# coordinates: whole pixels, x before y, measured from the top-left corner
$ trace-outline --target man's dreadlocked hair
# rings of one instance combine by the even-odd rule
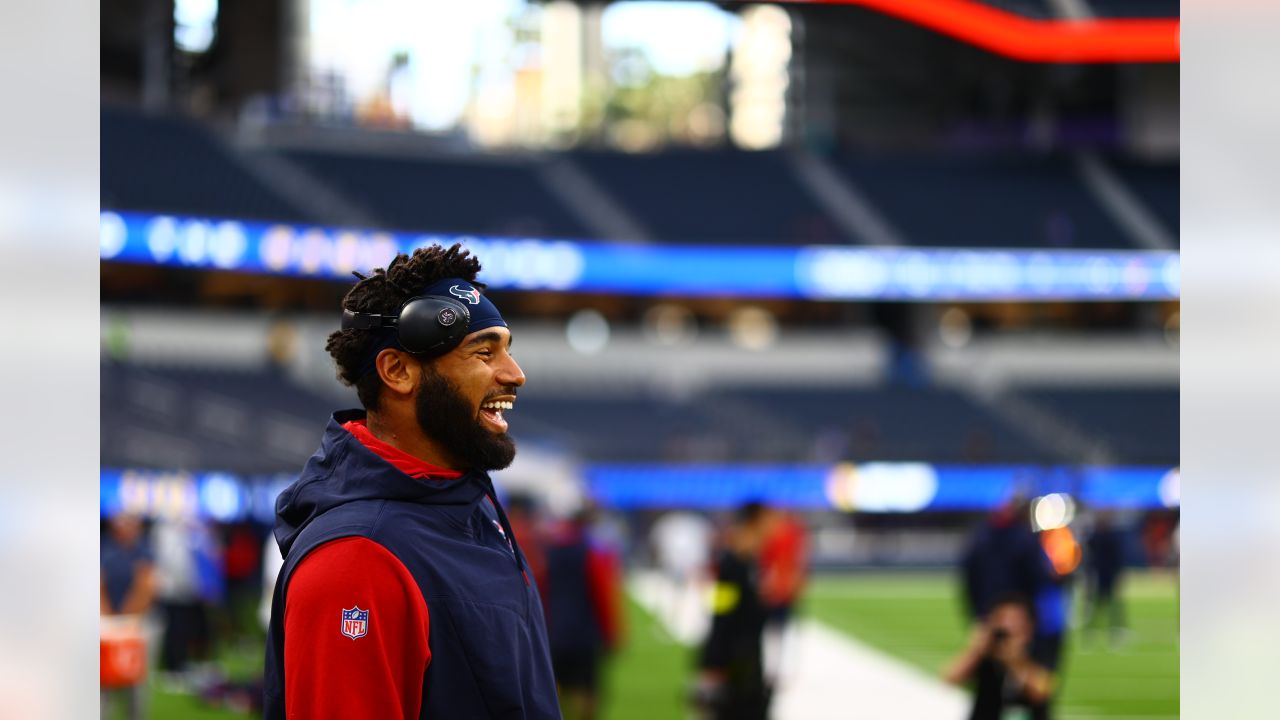
[[[481,267],[479,260],[458,244],[446,249],[438,245],[418,249],[410,256],[399,254],[391,261],[386,269],[378,268],[368,277],[357,274],[360,280],[344,297],[342,307],[353,312],[393,314],[409,299],[426,287],[442,279],[456,277],[467,281],[480,290],[486,286],[474,280]],[[368,410],[378,410],[382,383],[376,371],[357,376],[377,338],[377,332],[372,330],[346,329],[333,332],[327,339],[326,349],[337,365],[338,378],[344,385],[355,386],[361,404]]]

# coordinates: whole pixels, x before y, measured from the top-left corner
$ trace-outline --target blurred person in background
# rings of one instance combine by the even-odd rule
[[[1033,647],[1037,660],[1054,672],[1061,672],[1061,660],[1064,654],[1070,625],[1072,592],[1077,571],[1082,561],[1082,549],[1069,525],[1042,530],[1038,534],[1041,546],[1049,562],[1051,573],[1047,581],[1043,583],[1034,598],[1036,620]]]
[[[1096,633],[1103,614],[1106,613],[1110,639],[1113,646],[1118,645],[1124,638],[1125,627],[1124,608],[1118,591],[1125,567],[1125,531],[1117,526],[1111,513],[1099,513],[1095,527],[1086,539],[1087,556],[1087,572],[1085,625],[1087,636]]]
[[[1054,686],[1053,671],[1036,660],[1032,652],[1035,633],[1035,619],[1033,609],[1024,595],[1010,594],[996,601],[984,619],[972,630],[969,644],[945,671],[944,678],[949,682],[960,685],[972,682],[975,690],[969,720],[1004,720],[1012,708],[1024,708],[1031,720],[1046,720],[1050,717],[1049,702]]]
[[[1043,587],[1052,582],[1055,576],[1051,563],[1030,524],[1029,502],[1025,494],[1017,491],[983,520],[971,534],[961,559],[963,594],[968,616],[976,621],[984,619],[1000,597],[1016,592],[1027,598],[1034,598]]]
[[[770,685],[776,687],[785,662],[787,632],[793,612],[808,579],[808,547],[807,532],[803,522],[792,513],[781,510],[770,511],[767,535],[761,551],[761,593],[768,615],[764,637],[765,647],[766,674]]]
[[[510,352],[511,332],[476,278],[480,261],[457,245],[421,248],[360,279],[343,299],[343,328],[330,334],[326,348],[336,363],[340,380],[355,387],[363,409],[336,412],[325,430],[321,447],[278,500],[275,535],[285,559],[275,589],[265,663],[264,718],[331,717],[348,719],[512,717],[558,719],[560,715],[539,592],[488,472],[509,466],[516,453],[503,412],[511,410],[525,376]]]
[[[602,660],[619,649],[622,636],[622,586],[619,553],[591,532],[596,513],[589,508],[579,511],[567,520],[554,526],[548,535],[545,550],[546,584],[543,588],[552,661],[565,720],[592,720],[597,717],[600,700],[599,683]]]
[[[702,620],[703,602],[702,592],[710,565],[714,531],[711,522],[703,515],[689,511],[680,510],[664,513],[650,528],[649,536],[659,569],[665,580],[660,586],[663,590],[658,605],[660,613],[672,627],[678,628],[683,637],[694,637],[693,628]]]
[[[699,671],[693,694],[694,704],[709,717],[718,720],[762,720],[768,717],[771,693],[764,674],[763,632],[769,614],[761,596],[759,556],[769,530],[770,512],[761,502],[750,502],[739,508],[726,532],[724,545],[716,557],[711,626],[698,660]]]
[[[976,638],[989,626],[991,613],[1003,599],[1016,596],[1033,608],[1029,656],[1038,666],[1052,673],[1057,671],[1062,652],[1067,624],[1065,586],[1030,523],[1029,503],[1025,494],[1017,490],[974,530],[961,561],[963,597]],[[1047,694],[1034,702],[1044,708],[1034,707],[1035,717],[1048,717],[1051,696]]]
[[[1166,510],[1152,512],[1148,514],[1143,525],[1142,532],[1143,547],[1146,553],[1148,564],[1154,568],[1160,568],[1171,567],[1176,557],[1174,550],[1174,532],[1178,524],[1176,515]]]
[[[239,640],[251,635],[255,635],[253,617],[256,606],[261,594],[261,580],[260,565],[262,549],[261,537],[249,522],[238,522],[225,528],[225,549],[223,553],[223,573],[226,580],[226,604],[228,628],[234,637]]]
[[[212,657],[214,640],[209,605],[221,601],[223,586],[219,548],[207,524],[195,517],[165,516],[157,520],[153,532],[157,571],[157,599],[164,625],[159,658],[162,685],[169,691],[187,692],[205,680],[211,669],[208,664]]]
[[[146,538],[142,518],[132,513],[119,513],[107,521],[107,531],[102,540],[100,550],[101,590],[100,606],[102,615],[143,615],[151,609],[156,589],[156,575],[154,557]]]
[[[101,704],[103,718],[110,717],[116,696],[122,696],[127,716],[131,720],[144,717],[146,712],[146,685],[143,676],[149,639],[148,615],[155,599],[156,575],[153,554],[148,544],[142,519],[133,513],[119,513],[107,521],[107,531],[102,537],[100,549],[100,613],[103,618],[103,642],[108,646],[104,653],[103,663],[112,666],[116,657],[108,657],[107,653],[127,651],[133,655],[121,663],[123,672],[117,677],[113,667],[105,667]],[[119,638],[129,644],[127,648],[120,647]],[[123,686],[116,690],[111,686]]]

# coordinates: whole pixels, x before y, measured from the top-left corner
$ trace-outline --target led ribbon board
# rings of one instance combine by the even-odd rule
[[[395,254],[434,244],[464,243],[484,262],[480,279],[496,289],[609,293],[647,295],[788,298],[817,300],[990,301],[1015,300],[1166,300],[1179,298],[1180,255],[1176,252],[1154,251],[879,248],[848,246],[713,246],[612,243],[553,239],[417,234],[123,212],[102,212],[100,223],[100,258],[107,261],[350,280],[352,271],[384,267]]]
[[[1178,18],[1032,19],[973,0],[788,0],[797,4],[819,4],[860,6],[922,26],[1000,55],[1027,62],[1081,63],[1113,63],[1180,62],[1180,22]]]
[[[604,506],[622,509],[654,509],[676,507],[725,510],[754,499],[782,507],[811,510],[827,509],[882,513],[904,513],[946,511],[986,511],[996,508],[1016,490],[1032,497],[1057,493],[1070,496],[1094,508],[1129,509],[1178,508],[1180,501],[1178,470],[1165,467],[979,466],[899,462],[827,465],[707,465],[607,464],[587,465],[584,471],[590,496]]]
[[[1148,510],[1180,507],[1179,469],[1160,466],[1091,467],[1011,465],[972,466],[898,462],[829,465],[747,465],[595,464],[583,468],[587,494],[605,507],[623,510],[670,508],[729,509],[752,499],[794,509],[897,513],[948,511],[986,511],[996,507],[1016,489],[1031,497],[1060,493],[1093,508]],[[100,483],[100,513],[105,518],[125,511],[151,517],[199,517],[225,522],[252,519],[268,525],[273,521],[276,495],[296,478],[286,475],[247,477],[221,472],[170,472],[103,468]]]

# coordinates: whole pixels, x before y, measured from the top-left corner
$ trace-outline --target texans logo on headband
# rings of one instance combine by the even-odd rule
[[[450,294],[463,300],[472,305],[478,305],[480,301],[480,295],[479,291],[473,288],[465,287],[461,287],[458,285],[454,285],[449,288]]]
[[[359,372],[360,377],[375,370],[377,355],[386,348],[395,347],[436,358],[456,347],[464,335],[492,327],[506,327],[506,323],[493,303],[465,280],[455,277],[440,280],[425,288],[403,305],[397,313],[385,315],[344,310],[342,328],[347,329],[362,329],[379,333],[379,338],[373,343]],[[446,293],[461,300],[465,305],[446,297]]]

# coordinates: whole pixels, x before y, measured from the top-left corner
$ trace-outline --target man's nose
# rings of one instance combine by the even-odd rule
[[[526,377],[519,365],[514,358],[508,356],[507,361],[501,369],[497,379],[501,384],[506,385],[521,386],[526,382]]]

